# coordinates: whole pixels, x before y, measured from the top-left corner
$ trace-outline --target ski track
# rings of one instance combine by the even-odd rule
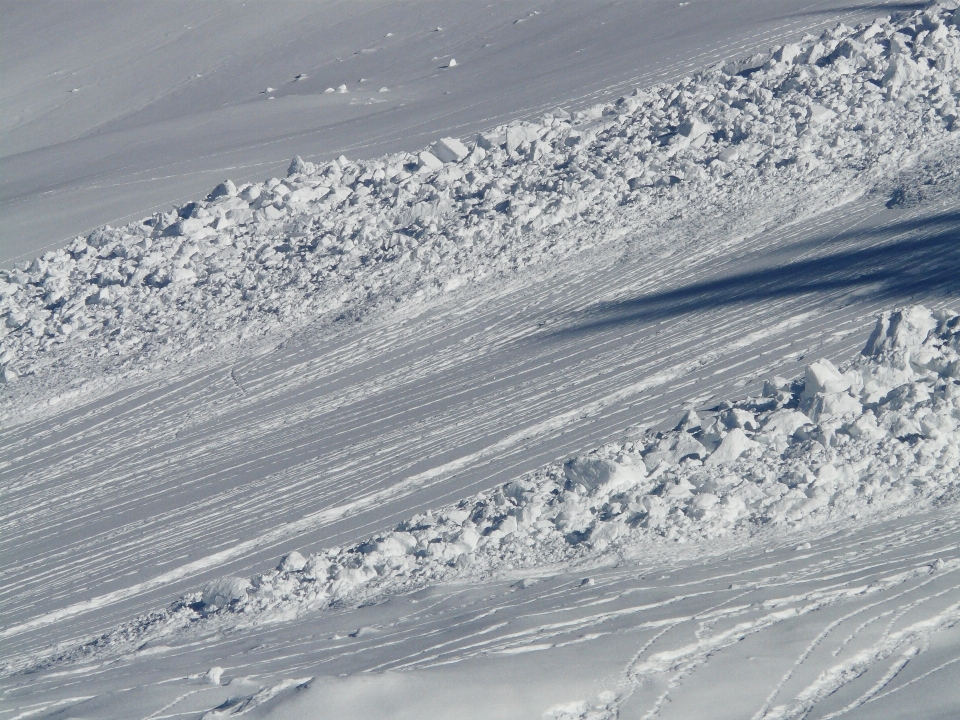
[[[0,528],[22,527],[19,562],[3,572],[7,623],[17,618],[18,596],[31,601],[18,615],[29,622],[36,596],[62,609],[93,589],[115,591],[129,582],[131,565],[171,573],[198,548],[253,567],[293,540],[303,548],[384,527],[404,509],[393,509],[399,499],[408,508],[448,501],[561,456],[643,417],[653,423],[672,420],[679,403],[693,396],[717,395],[733,374],[762,378],[782,368],[785,340],[806,355],[832,334],[841,338],[818,352],[842,357],[863,343],[862,319],[878,307],[844,303],[844,292],[807,299],[807,306],[792,298],[756,307],[772,329],[753,335],[757,317],[740,307],[684,318],[668,331],[640,323],[605,331],[585,343],[579,334],[536,342],[535,317],[568,317],[595,303],[597,278],[580,269],[556,303],[516,309],[512,292],[479,310],[460,305],[410,320],[403,326],[371,327],[370,336],[349,340],[316,356],[309,345],[208,371],[165,387],[147,384],[109,402],[71,412],[44,434],[31,424],[5,432],[22,480],[0,516]],[[838,250],[829,239],[877,214],[867,201],[842,207],[828,229],[822,219],[761,236],[711,268],[718,276],[742,266],[742,258],[820,232],[820,246]],[[702,266],[717,258],[709,255],[671,278],[669,256],[642,267],[614,263],[620,293],[642,292],[651,280],[680,285],[702,276]],[[511,457],[521,442],[536,438],[542,449],[536,457]],[[336,508],[359,502],[367,507],[354,519],[341,523]],[[886,221],[892,233],[867,242],[903,241],[899,218]],[[312,507],[326,509],[317,527],[296,524]],[[30,557],[22,549],[47,546],[54,535],[61,539],[57,550]],[[285,522],[292,527],[261,544],[254,539]],[[130,518],[97,532],[98,515]],[[460,475],[428,477],[449,461]],[[397,490],[397,476],[427,475]],[[153,513],[144,510],[170,501],[175,492],[176,506]],[[670,371],[660,383],[649,381],[682,359],[681,369]],[[57,505],[72,518],[69,532],[54,509]],[[244,536],[253,544],[234,554],[229,550]],[[208,565],[201,564],[184,577],[198,579]],[[465,453],[473,457],[470,469],[460,467]],[[609,282],[610,265],[595,271]],[[709,328],[708,345],[695,328]],[[238,394],[231,373],[246,390]],[[612,392],[612,401],[595,401]]]
[[[48,692],[47,709],[79,700],[70,685],[93,682],[116,693],[145,678],[183,688],[185,670],[195,672],[228,656],[230,678],[254,674],[263,685],[288,677],[344,673],[424,670],[501,656],[581,645],[589,651],[595,641],[627,642],[636,648],[620,675],[604,682],[618,691],[621,717],[683,717],[683,702],[702,688],[707,672],[723,673],[745,643],[783,628],[810,638],[797,655],[778,657],[775,666],[787,670],[781,679],[743,691],[742,716],[767,717],[772,700],[815,694],[823,684],[822,669],[866,653],[866,669],[852,682],[849,709],[871,702],[881,687],[888,693],[922,682],[937,670],[900,657],[904,633],[915,635],[919,624],[931,638],[959,617],[960,519],[954,508],[865,529],[831,530],[813,541],[813,550],[801,554],[781,542],[770,551],[733,547],[715,557],[683,564],[673,571],[656,560],[589,572],[595,584],[582,586],[577,575],[548,575],[523,590],[505,582],[483,586],[441,586],[361,610],[302,617],[295,626],[275,625],[206,640],[200,648],[189,642],[127,664],[97,663],[33,678],[33,692]],[[162,707],[142,710],[142,718],[169,711],[188,694],[208,692],[195,686]],[[375,630],[367,635],[350,636],[358,621]],[[937,559],[945,562],[943,570],[931,570]],[[863,633],[872,624],[883,632]],[[658,681],[670,687],[654,693]]]
[[[884,208],[888,196],[875,192],[844,199],[791,224],[691,247],[630,237],[601,246],[587,263],[582,255],[353,322],[350,317],[327,328],[302,327],[282,339],[185,361],[179,371],[123,384],[104,397],[72,399],[0,431],[0,613],[3,657],[40,656],[55,644],[66,649],[227,573],[248,577],[296,546],[305,552],[372,536],[417,512],[450,503],[615,437],[673,425],[684,408],[708,409],[722,399],[744,396],[772,374],[794,377],[815,358],[847,359],[862,347],[877,312],[902,304],[952,305],[958,288],[938,280],[960,271],[955,254],[932,258],[927,247],[960,234],[960,201],[948,194],[903,211]],[[643,559],[614,558],[601,565],[508,572],[478,583],[445,583],[364,605],[296,615],[296,610],[205,637],[176,636],[168,646],[146,643],[120,658],[41,666],[1,680],[0,720],[64,714],[90,700],[83,687],[115,699],[148,688],[136,710],[144,718],[200,717],[189,702],[212,707],[229,700],[225,687],[197,685],[207,668],[228,663],[227,678],[254,678],[262,702],[309,677],[388,673],[427,673],[509,657],[575,648],[592,658],[608,651],[622,670],[599,679],[589,709],[552,711],[555,718],[686,718],[690,717],[811,718],[867,717],[876,703],[929,691],[954,668],[960,605],[960,510],[950,502],[915,515],[908,508],[871,524],[821,527],[798,533],[773,528],[746,545],[722,539],[709,549],[652,547]],[[616,92],[794,32],[802,21],[795,21],[689,57],[665,58],[663,70],[622,80],[575,101],[586,103]],[[732,698],[722,678],[761,658]],[[892,266],[909,275],[910,282],[883,283]],[[821,274],[810,282],[791,285],[798,268]],[[827,267],[837,257],[856,258],[849,266]]]

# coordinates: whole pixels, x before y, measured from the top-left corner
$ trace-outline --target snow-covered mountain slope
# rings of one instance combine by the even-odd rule
[[[948,714],[958,698],[940,689],[955,669],[956,320],[949,311],[960,289],[956,13],[950,5],[854,27],[839,27],[750,61],[719,67],[582,112],[502,127],[467,145],[444,139],[427,151],[356,162],[293,163],[288,178],[248,184],[224,183],[207,198],[117,229],[102,229],[3,276],[1,578],[4,716],[191,717],[209,715],[386,717],[493,717],[810,716],[924,709]],[[868,345],[878,312],[920,300],[932,307],[889,316]],[[820,357],[842,365],[867,344],[869,352],[841,375]],[[691,408],[685,428],[666,433]]]
[[[841,25],[803,43],[710,70],[676,84],[660,85],[575,114],[547,114],[540,123],[513,123],[482,134],[469,144],[445,137],[418,154],[400,153],[368,161],[335,160],[318,166],[295,158],[285,179],[239,185],[226,180],[205,198],[117,229],[103,228],[0,277],[4,378],[33,374],[42,386],[69,373],[142,368],[146,360],[175,360],[255,332],[291,332],[343,312],[356,312],[455,289],[465,283],[576,255],[582,249],[633,234],[630,244],[650,253],[648,236],[668,233],[674,217],[688,215],[680,233],[720,236],[752,219],[754,229],[810,216],[892,181],[902,167],[957,151],[960,40],[952,12],[889,23],[885,20],[854,29]],[[941,157],[928,195],[953,183],[960,169]],[[896,187],[890,205],[910,204],[916,191]]]
[[[113,662],[91,662],[33,674],[14,697],[37,716],[119,718],[140,717],[407,718],[721,718],[826,717],[839,710],[844,718],[950,717],[955,707],[958,518],[954,507],[863,526],[835,526],[815,535],[767,536],[760,545],[714,543],[711,555],[695,557],[674,546],[669,561],[656,554],[612,566],[509,576],[484,583],[442,584],[354,609],[318,613],[214,636],[201,643],[157,642]]]
[[[0,265],[60,246],[64,238],[107,222],[116,224],[194,197],[228,176],[245,181],[281,171],[294,154],[326,160],[342,153],[369,158],[388,151],[409,150],[442,135],[464,135],[516,117],[534,118],[560,104],[576,109],[640,85],[673,78],[717,60],[746,54],[841,19],[851,25],[881,12],[880,8],[903,9],[904,2],[777,0],[728,0],[722,3],[616,2],[593,0],[463,0],[453,3],[413,0],[222,1],[75,2],[71,0],[5,1],[0,5],[0,62],[5,70],[0,96]]]

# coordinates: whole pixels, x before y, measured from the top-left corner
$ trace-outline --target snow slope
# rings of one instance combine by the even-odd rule
[[[4,0],[0,5],[0,62],[5,70],[0,99],[0,266],[59,247],[65,238],[105,223],[122,224],[148,211],[192,199],[227,176],[245,180],[280,172],[295,153],[310,159],[329,159],[342,153],[368,158],[390,151],[409,150],[442,135],[463,135],[518,117],[535,117],[559,104],[576,109],[640,85],[676,78],[713,61],[745,54],[840,19],[852,24],[873,16],[879,7],[903,8],[903,3],[735,0],[722,3],[616,2],[597,0],[462,0],[454,4],[419,0],[370,0],[170,1]],[[459,61],[455,69],[441,69],[453,57]],[[325,93],[344,84],[347,93]]]
[[[457,716],[717,716],[826,716],[836,710],[906,716],[921,697],[930,715],[953,708],[955,522],[955,322],[950,312],[915,310],[888,319],[867,355],[842,376],[816,358],[847,359],[866,344],[876,312],[904,303],[953,304],[957,289],[956,27],[952,9],[935,8],[856,28],[841,27],[747,63],[721,67],[572,116],[504,127],[463,149],[448,140],[424,153],[314,166],[295,161],[286,180],[219,188],[207,199],[117,230],[101,230],[4,276],[3,585],[4,715],[144,717],[241,714],[441,717],[458,701]],[[657,438],[692,407],[686,428]],[[761,382],[776,373],[800,382]]]

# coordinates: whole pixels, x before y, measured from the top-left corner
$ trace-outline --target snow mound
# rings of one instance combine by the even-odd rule
[[[748,536],[773,527],[789,532],[838,520],[902,512],[956,499],[960,483],[960,315],[917,306],[882,314],[863,354],[841,368],[824,359],[809,364],[802,380],[768,380],[761,396],[721,404],[702,419],[689,411],[675,430],[607,444],[588,453],[545,468],[446,507],[423,511],[389,531],[357,544],[326,549],[306,557],[294,550],[274,569],[247,580],[228,578],[211,583],[198,593],[59,658],[97,655],[206,624],[210,631],[326,607],[360,603],[387,593],[404,592],[441,581],[468,580],[524,570],[540,572],[615,559],[642,558],[664,543],[704,542],[736,532]]]
[[[570,116],[561,110],[537,123],[515,122],[482,134],[471,142],[443,137],[428,150],[359,161],[343,158],[317,165],[294,157],[287,177],[239,186],[225,180],[205,198],[119,228],[104,227],[0,275],[0,379],[5,393],[22,392],[28,378],[49,384],[156,367],[194,352],[270,332],[289,332],[346,312],[423,297],[622,237],[619,227],[643,238],[678,214],[759,203],[789,215],[866,190],[922,151],[943,143],[956,144],[960,87],[960,37],[954,11],[937,6],[852,28],[843,25],[764,55],[705,71],[675,84],[656,86]]]

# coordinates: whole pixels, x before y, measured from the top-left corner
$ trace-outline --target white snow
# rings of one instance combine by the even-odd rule
[[[341,311],[345,305],[367,305],[458,286],[473,279],[576,252],[592,222],[655,230],[683,208],[723,207],[731,196],[751,197],[763,186],[763,205],[803,214],[812,189],[835,200],[868,190],[888,168],[912,161],[918,153],[940,143],[953,143],[960,67],[960,34],[933,9],[900,22],[878,21],[869,40],[861,41],[864,30],[839,26],[801,45],[802,54],[791,64],[770,59],[747,77],[712,70],[674,85],[661,85],[579,113],[575,117],[547,116],[540,124],[512,123],[480,137],[472,151],[460,141],[444,139],[415,156],[403,153],[369,161],[339,160],[320,165],[294,160],[287,178],[242,186],[234,196],[224,181],[208,197],[117,229],[105,227],[0,276],[0,341],[12,372],[46,378],[57,372],[76,372],[93,358],[100,371],[121,370],[230,343],[240,328],[289,329]],[[906,90],[883,79],[899,56],[886,47],[901,28],[928,24],[944,29],[933,43],[918,43],[909,52],[922,76]],[[837,118],[813,127],[811,112],[830,103]],[[174,305],[181,307],[175,327],[159,320]],[[812,66],[799,59],[815,55],[824,59]]]
[[[477,576],[499,570],[567,564],[610,553],[629,556],[658,537],[674,541],[712,538],[766,526],[786,525],[795,529],[845,517],[888,512],[889,508],[929,504],[954,495],[960,485],[960,315],[915,307],[884,314],[864,354],[841,373],[825,359],[811,363],[793,392],[779,392],[739,401],[701,425],[606,446],[446,507],[432,509],[400,523],[394,531],[348,547],[332,548],[306,559],[295,550],[284,557],[277,569],[251,579],[226,578],[209,583],[199,596],[188,598],[151,623],[178,628],[185,624],[175,616],[198,617],[192,604],[198,600],[208,607],[202,614],[284,612],[293,603],[301,611],[345,601],[353,603],[385,591],[395,592],[457,576]],[[838,411],[817,413],[816,423],[792,408],[836,394],[852,400]],[[149,635],[151,625],[138,621],[139,632]]]
[[[339,717],[754,718],[951,716],[957,708],[960,533],[960,316],[956,312],[956,193],[960,185],[960,34],[954,2],[833,29],[572,113],[561,110],[457,138],[441,132],[417,141],[423,149],[358,160],[290,161],[285,178],[223,180],[206,196],[117,228],[105,226],[0,275],[0,433],[9,450],[0,461],[5,492],[1,712],[4,717]],[[531,28],[552,18],[546,6],[521,18]]]

